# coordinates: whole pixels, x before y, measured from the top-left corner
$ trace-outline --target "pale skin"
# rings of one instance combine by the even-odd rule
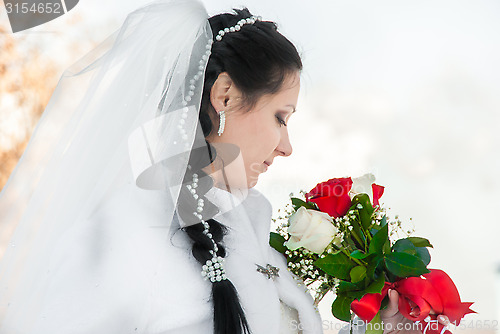
[[[385,328],[391,328],[391,330],[384,329],[384,334],[395,334],[399,333],[403,334],[421,334],[421,331],[416,329],[412,330],[397,330],[397,325],[400,324],[411,323],[412,321],[406,318],[399,312],[398,305],[399,295],[397,291],[393,290],[388,290],[389,302],[387,308],[381,311],[381,318],[384,324],[390,324]],[[449,318],[445,315],[439,315],[437,318],[438,322],[446,326],[450,323]],[[431,310],[432,315],[437,313]],[[410,312],[411,315],[417,315]]]
[[[271,165],[277,156],[288,156],[292,153],[292,149],[286,124],[296,107],[300,86],[300,77],[298,72],[288,76],[279,92],[271,95],[265,95],[259,99],[254,107],[250,110],[241,104],[242,98],[241,91],[236,87],[228,74],[224,72],[219,75],[211,90],[210,100],[217,113],[224,110],[226,115],[225,128],[222,135],[218,136],[217,131],[219,124],[219,117],[213,116],[214,131],[205,139],[212,144],[223,143],[229,143],[237,145],[240,149],[244,164],[244,171],[241,175],[238,171],[233,171],[233,183],[238,183],[242,187],[252,188],[257,183],[259,175],[267,170],[267,165]],[[220,175],[213,175],[216,181],[224,187]],[[235,180],[234,174],[238,174],[239,180]]]
[[[295,112],[300,88],[300,73],[296,72],[288,76],[285,80],[280,91],[271,95],[265,95],[259,99],[254,107],[249,110],[241,103],[242,95],[227,73],[223,72],[218,77],[211,90],[210,101],[218,115],[223,109],[226,114],[225,128],[222,135],[218,137],[219,116],[211,115],[214,131],[205,139],[215,146],[219,143],[229,143],[239,146],[242,158],[242,162],[237,169],[229,170],[234,175],[231,184],[249,188],[254,187],[258,180],[259,175],[267,170],[277,156],[289,157],[292,152],[287,125],[291,116]],[[399,294],[394,290],[389,290],[389,303],[386,309],[381,311],[381,317],[384,324],[391,323],[391,328],[395,329],[397,324],[411,322],[403,316],[398,309]],[[211,175],[217,187],[228,190],[228,186],[220,172],[210,172],[210,165],[203,170]],[[418,330],[385,330],[384,333],[421,334]],[[444,315],[440,315],[437,320],[444,325],[449,324],[449,319]]]

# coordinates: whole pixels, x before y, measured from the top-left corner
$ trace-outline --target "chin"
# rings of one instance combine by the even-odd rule
[[[247,185],[249,189],[252,188],[257,184],[258,180],[258,175],[254,175],[254,176],[248,178],[249,181],[248,181]]]

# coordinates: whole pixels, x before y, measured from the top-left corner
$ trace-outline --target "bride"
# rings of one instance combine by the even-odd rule
[[[321,318],[304,286],[287,269],[286,260],[268,244],[272,209],[269,201],[254,188],[260,174],[269,169],[275,158],[289,156],[292,152],[286,125],[295,111],[300,85],[301,59],[294,45],[277,31],[275,23],[254,16],[246,9],[209,17],[201,4],[194,0],[154,1],[131,13],[120,29],[64,73],[23,156],[0,196],[0,239],[8,243],[0,263],[0,333],[44,334],[109,333],[323,333]],[[402,321],[397,309],[397,297],[393,294],[383,319],[394,322]]]

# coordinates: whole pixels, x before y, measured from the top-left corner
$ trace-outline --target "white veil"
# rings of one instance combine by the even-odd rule
[[[96,250],[109,245],[90,232],[109,228],[95,226],[88,230],[89,219],[103,207],[106,200],[117,194],[126,201],[114,202],[117,210],[125,209],[123,203],[137,203],[163,222],[162,228],[172,228],[181,185],[186,173],[190,156],[195,149],[207,150],[198,118],[206,65],[212,43],[212,33],[205,8],[196,0],[159,0],[130,13],[122,27],[92,51],[64,72],[21,159],[0,195],[0,243],[7,246],[0,251],[0,333],[45,333],[38,325],[45,316],[40,310],[45,297],[58,284],[74,283],[53,281],[54,270],[71,270],[71,266],[61,266],[62,261],[71,261],[70,256],[86,256],[98,262],[88,254],[82,255],[78,243],[83,240]],[[139,247],[146,247],[149,240],[124,222],[122,226],[114,226]],[[106,283],[101,275],[93,282],[81,282],[95,287]],[[113,262],[101,267],[101,271],[114,271]],[[147,226],[148,214],[138,223]],[[110,296],[101,296],[103,308]],[[137,275],[154,275],[136,270]],[[129,265],[140,264],[141,258]],[[63,334],[64,320],[60,319]]]

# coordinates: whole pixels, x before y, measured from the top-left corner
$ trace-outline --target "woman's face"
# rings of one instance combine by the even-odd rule
[[[249,110],[244,106],[240,106],[238,102],[241,98],[241,93],[234,85],[226,73],[220,75],[212,88],[211,97],[212,104],[217,112],[225,109],[226,117],[224,132],[218,137],[219,117],[214,120],[214,130],[207,140],[217,148],[217,143],[226,143],[233,144],[239,147],[241,154],[240,162],[235,162],[236,169],[226,168],[226,175],[228,171],[233,174],[228,176],[233,184],[237,183],[241,186],[252,187],[257,183],[259,175],[267,170],[277,156],[288,156],[293,152],[289,139],[287,124],[296,107],[300,86],[300,73],[296,72],[285,80],[280,91],[274,94],[265,95],[259,99],[254,107]],[[235,181],[235,176],[240,179]],[[241,171],[244,165],[244,173]],[[240,171],[235,171],[239,167]]]

